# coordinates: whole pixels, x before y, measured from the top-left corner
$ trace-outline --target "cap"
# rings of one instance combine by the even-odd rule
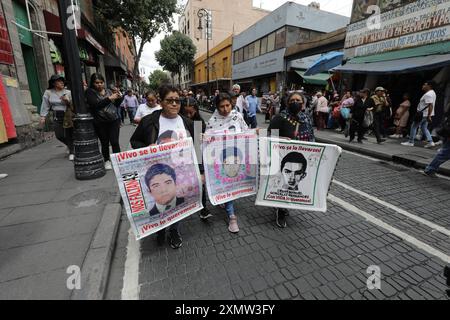
[[[48,82],[49,86],[49,89],[52,89],[54,85],[54,84],[57,80],[61,80],[65,82],[65,80],[64,76],[63,76],[59,74],[56,74],[51,76]]]
[[[382,87],[377,87],[375,90],[375,92],[382,91],[387,91]]]

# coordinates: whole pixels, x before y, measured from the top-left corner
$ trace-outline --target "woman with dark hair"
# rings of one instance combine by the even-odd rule
[[[119,109],[123,99],[119,91],[115,88],[114,92],[105,88],[105,82],[104,77],[100,74],[96,73],[91,76],[90,86],[86,91],[86,98],[90,111],[94,118],[94,127],[101,143],[102,153],[105,163],[105,169],[111,171],[112,167],[110,159],[109,145],[111,145],[113,153],[117,153],[121,152],[119,141],[119,136],[121,123]]]
[[[54,75],[49,79],[49,88],[45,91],[43,96],[40,114],[40,123],[42,126],[45,124],[46,118],[50,110],[53,111],[53,117],[54,129],[56,138],[67,146],[70,161],[74,160],[73,128],[73,123],[72,119],[73,113],[73,108],[72,104],[71,91],[65,89],[65,80],[63,76],[59,75]]]
[[[295,92],[290,94],[287,100],[287,109],[282,111],[281,113],[273,118],[268,129],[270,135],[275,136],[276,133],[280,138],[310,142],[314,142],[315,140],[314,131],[310,117],[305,112],[306,99],[300,92]],[[281,228],[287,228],[286,218],[289,214],[288,210],[284,209],[276,209],[276,225]]]
[[[209,121],[207,125],[207,132],[216,133],[220,132],[224,134],[231,133],[240,133],[248,130],[248,126],[240,113],[233,108],[230,95],[226,93],[222,93],[217,96],[216,103],[216,109]],[[235,213],[233,201],[231,201],[225,204],[225,209],[229,219],[229,224],[228,229],[230,233],[238,233],[239,229]],[[233,164],[226,164],[226,159],[222,159],[225,166],[232,168]]]

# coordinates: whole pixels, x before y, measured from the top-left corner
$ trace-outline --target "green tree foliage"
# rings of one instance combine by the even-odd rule
[[[161,70],[155,70],[150,74],[149,79],[149,88],[153,91],[157,91],[160,86],[165,84],[169,84],[170,80],[169,76],[166,73]]]
[[[185,35],[175,30],[171,35],[166,36],[161,42],[161,49],[157,52],[155,54],[156,59],[161,66],[166,70],[173,73],[178,75],[179,79],[179,83],[181,84],[181,71],[182,67],[190,68],[193,64],[193,60],[196,53],[196,48],[191,39]]]
[[[161,32],[166,32],[171,31],[173,21],[172,17],[174,13],[178,12],[177,0],[102,0],[96,2],[96,12],[97,16],[102,22],[106,24],[113,30],[119,27],[123,28],[132,38],[136,52],[134,70],[133,72],[135,81],[138,77],[139,64],[145,44],[150,42],[155,36]]]

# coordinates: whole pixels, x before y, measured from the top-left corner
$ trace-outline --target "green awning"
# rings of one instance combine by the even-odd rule
[[[435,44],[418,47],[400,50],[389,52],[373,55],[361,57],[357,57],[350,60],[350,62],[356,64],[377,62],[395,60],[415,57],[433,55],[450,53],[450,40],[445,42],[437,43]]]
[[[308,84],[314,85],[325,86],[328,84],[328,81],[331,76],[330,74],[326,73],[321,73],[311,76],[306,76],[304,75],[305,71],[301,71],[295,70],[296,73],[303,78],[305,83]]]

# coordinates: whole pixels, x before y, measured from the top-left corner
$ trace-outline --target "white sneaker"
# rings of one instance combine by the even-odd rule
[[[392,135],[390,135],[389,138],[394,139],[398,139],[400,136],[396,134]]]
[[[8,174],[0,174],[0,179],[4,179],[4,178],[8,177]]]
[[[414,147],[414,143],[406,142],[402,143],[401,144],[401,145],[410,147]]]
[[[69,161],[74,161],[74,156],[75,155],[71,154],[69,156]]]
[[[110,161],[106,161],[105,164],[105,169],[108,170],[112,170],[112,165]]]
[[[436,146],[434,142],[430,142],[432,143],[428,143],[428,144],[423,147],[428,149],[431,148],[432,148]]]

